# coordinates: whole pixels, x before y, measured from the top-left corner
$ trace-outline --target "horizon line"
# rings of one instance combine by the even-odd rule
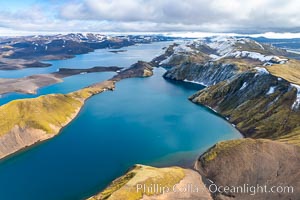
[[[250,33],[218,32],[212,32],[190,31],[173,31],[165,32],[161,31],[149,32],[139,31],[141,32],[133,31],[134,32],[128,31],[114,31],[116,32],[108,31],[102,31],[104,32],[98,31],[17,31],[13,30],[9,31],[3,31],[2,32],[0,28],[0,37],[20,37],[24,36],[45,35],[52,35],[63,34],[80,33],[84,34],[91,33],[95,34],[112,35],[159,35],[172,37],[191,38],[201,38],[215,36],[228,36],[255,37],[255,38],[259,37],[263,37],[273,39],[293,39],[300,38],[300,33],[284,32],[276,32],[254,33]]]

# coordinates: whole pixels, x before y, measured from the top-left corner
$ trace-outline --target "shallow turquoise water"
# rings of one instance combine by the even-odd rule
[[[3,96],[0,100],[0,105],[2,105],[12,100],[17,99],[28,98],[32,98],[37,97],[41,95],[56,93],[60,93],[64,94],[81,89],[81,88],[86,87],[92,84],[106,80],[110,78],[117,73],[111,72],[106,72],[102,73],[100,72],[98,73],[81,74],[69,77],[62,79],[64,80],[63,82],[51,85],[38,89],[37,94],[31,95],[33,94],[27,94],[11,93],[3,95]]]
[[[188,101],[187,97],[202,88],[201,86],[189,83],[170,82],[162,78],[165,69],[156,69],[154,76],[147,78],[139,78],[123,80],[117,84],[116,90],[112,92],[108,91],[89,99],[78,116],[56,137],[10,157],[0,162],[0,199],[33,200],[37,199],[50,200],[73,200],[85,198],[104,188],[110,181],[119,176],[135,163],[163,166],[177,164],[191,163],[204,150],[218,141],[240,137],[239,133],[226,121],[203,107],[194,104]],[[160,51],[152,49],[148,50],[140,46],[140,50],[134,50],[134,54],[141,52],[150,58]],[[50,86],[45,92],[65,92],[63,84]],[[126,59],[125,55],[124,58],[111,58],[110,64],[119,63]],[[71,81],[77,77],[70,77]],[[130,50],[126,53],[130,56]],[[81,64],[85,64],[84,58]],[[131,62],[135,59],[130,57]]]

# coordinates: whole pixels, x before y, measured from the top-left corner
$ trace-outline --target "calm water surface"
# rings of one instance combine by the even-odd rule
[[[206,109],[188,101],[187,97],[199,90],[201,86],[189,83],[170,82],[162,78],[165,69],[155,69],[155,75],[149,78],[137,78],[124,80],[118,83],[115,91],[103,93],[95,96],[88,100],[76,119],[69,124],[57,137],[47,141],[0,161],[0,199],[21,200],[69,200],[83,199],[102,189],[112,180],[121,175],[131,166],[136,163],[158,166],[192,163],[195,158],[204,150],[218,141],[236,138],[240,137],[239,133],[227,122]],[[126,67],[138,60],[149,60],[161,52],[160,48],[167,43],[154,43],[156,44],[128,47],[128,52],[117,54],[110,53],[106,50],[102,50],[89,54],[79,56],[73,59],[60,61],[52,61],[53,65],[48,70],[56,70],[58,66],[64,67],[68,66],[81,68],[99,65],[117,65]],[[65,79],[65,82],[42,88],[37,95],[60,92],[66,93],[95,82],[103,80],[113,75],[113,73],[96,73],[70,77]],[[27,95],[11,94],[3,97],[0,102],[2,104],[10,100],[18,98],[32,97],[35,95]],[[25,69],[23,75],[29,75],[35,71]],[[21,76],[21,72],[17,71],[15,76]],[[44,69],[38,69],[38,72],[45,73]],[[6,75],[12,77],[12,73]],[[2,70],[0,75],[5,74]]]

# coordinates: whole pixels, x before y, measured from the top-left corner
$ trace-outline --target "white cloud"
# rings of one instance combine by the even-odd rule
[[[297,0],[253,0],[249,1],[233,0],[77,0],[73,1],[65,0],[65,3],[55,4],[56,0],[52,0],[52,4],[45,5],[41,6],[37,5],[17,12],[3,11],[0,10],[0,27],[10,28],[15,30],[30,31],[137,31],[189,31],[212,32],[228,32],[251,33],[274,32],[300,32],[300,2]]]

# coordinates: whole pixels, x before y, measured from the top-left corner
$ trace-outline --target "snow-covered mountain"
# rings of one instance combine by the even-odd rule
[[[190,97],[191,101],[211,108],[222,115],[229,121],[235,125],[245,136],[259,138],[269,138],[294,137],[300,125],[299,119],[300,115],[300,61],[290,58],[291,53],[283,49],[278,48],[271,45],[257,42],[248,38],[220,37],[213,37],[188,41],[180,44],[175,44],[166,49],[165,53],[152,61],[156,65],[166,67],[167,71],[164,75],[165,78],[181,81],[187,81],[201,84],[208,87]]]
[[[111,36],[99,34],[89,33],[84,34],[80,33],[73,33],[64,35],[62,34],[46,36],[42,35],[28,36],[4,38],[0,38],[0,57],[1,61],[0,65],[0,69],[17,69],[30,66],[35,67],[40,67],[45,66],[38,61],[44,60],[63,59],[74,57],[74,55],[87,53],[96,50],[94,49],[109,48],[115,49],[136,44],[173,40],[171,39],[173,38],[156,35],[147,36],[139,35],[117,36]]]
[[[267,44],[262,44],[248,38],[225,37],[221,37],[213,37],[187,41],[179,45],[175,45],[172,47],[173,53],[169,55],[158,63],[159,64],[163,65],[167,64],[174,59],[179,56],[189,55],[193,55],[199,58],[201,57],[203,61],[221,61],[232,58],[243,59],[251,59],[254,61],[258,61],[262,62],[266,65],[270,65],[273,63],[284,63],[288,60],[280,56],[288,56],[290,53],[285,50],[277,48],[271,45]]]

